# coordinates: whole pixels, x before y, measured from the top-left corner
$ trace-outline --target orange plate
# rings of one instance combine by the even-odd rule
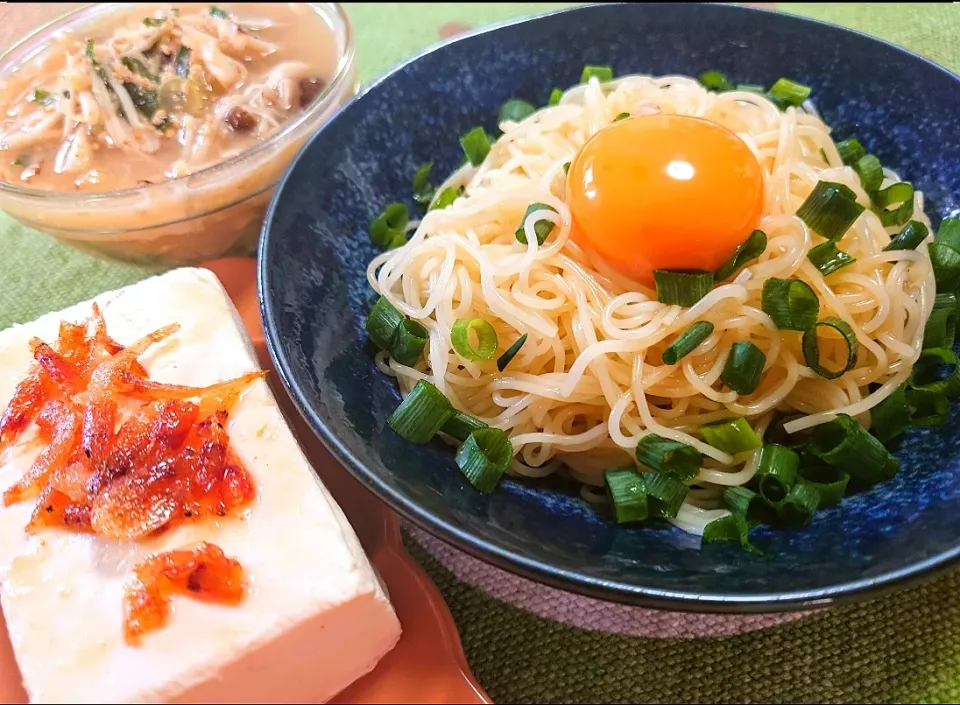
[[[365,550],[384,581],[402,625],[403,633],[398,645],[385,656],[374,670],[334,698],[333,703],[492,703],[473,678],[463,652],[456,626],[437,588],[405,550],[401,541],[398,517],[348,474],[330,455],[305,424],[284,392],[276,374],[270,374],[271,386],[302,448],[352,524]],[[217,260],[204,265],[218,276],[235,304],[255,346],[261,367],[274,372],[265,345],[257,301],[255,261],[246,257]],[[4,624],[0,618],[0,703],[27,703]]]

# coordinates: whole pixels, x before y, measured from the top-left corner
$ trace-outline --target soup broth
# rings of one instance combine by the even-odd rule
[[[66,191],[103,191],[134,187],[183,177],[240,154],[265,139],[322,95],[336,69],[338,52],[329,27],[304,3],[226,3],[222,4],[145,5],[88,28],[57,34],[33,60],[0,79],[0,179],[34,189]]]

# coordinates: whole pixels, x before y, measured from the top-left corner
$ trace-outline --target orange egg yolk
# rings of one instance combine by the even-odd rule
[[[719,125],[692,116],[658,115],[623,119],[598,132],[586,142],[571,164],[567,179],[567,200],[573,216],[573,238],[594,251],[620,273],[652,287],[654,269],[716,270],[759,224],[763,202],[763,173],[755,156],[739,137]]]

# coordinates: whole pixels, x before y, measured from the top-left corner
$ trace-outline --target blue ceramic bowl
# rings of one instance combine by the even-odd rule
[[[323,127],[300,154],[275,197],[266,222],[260,250],[260,296],[269,347],[287,388],[317,435],[358,479],[414,524],[489,562],[539,581],[602,598],[664,608],[712,611],[771,611],[819,605],[903,584],[955,559],[960,551],[960,433],[955,414],[945,428],[912,433],[901,446],[902,471],[893,481],[847,499],[837,508],[818,512],[810,528],[790,531],[758,530],[756,542],[769,556],[756,558],[731,545],[700,546],[700,539],[671,528],[621,528],[601,517],[564,486],[507,480],[490,497],[477,493],[461,477],[449,446],[411,446],[385,427],[385,421],[401,400],[393,381],[377,371],[363,326],[375,297],[365,280],[365,267],[376,252],[366,235],[369,221],[388,201],[408,199],[411,175],[423,162],[434,161],[434,174],[450,173],[462,157],[457,137],[479,123],[492,132],[500,104],[515,96],[543,105],[552,87],[575,85],[585,64],[610,64],[618,73],[693,74],[717,68],[739,82],[768,84],[783,75],[813,86],[818,107],[839,136],[855,134],[883,161],[922,188],[935,222],[960,210],[960,82],[956,76],[919,57],[865,35],[795,17],[733,6],[641,5],[592,6],[502,25],[431,49],[378,80]]]

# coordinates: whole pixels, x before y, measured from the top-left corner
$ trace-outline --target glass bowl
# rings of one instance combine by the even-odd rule
[[[327,88],[314,102],[267,139],[243,153],[185,177],[135,188],[98,192],[69,192],[32,189],[0,181],[0,208],[25,225],[44,232],[73,247],[101,255],[148,264],[173,265],[192,263],[228,254],[248,254],[254,249],[266,207],[277,183],[306,139],[358,90],[353,30],[346,12],[338,3],[307,3],[308,7],[331,29],[330,35],[337,44],[337,64]],[[46,41],[52,34],[86,28],[109,16],[132,11],[143,13],[145,5],[134,3],[109,3],[83,6],[39,28],[0,55],[0,75],[6,75],[44,51]]]

